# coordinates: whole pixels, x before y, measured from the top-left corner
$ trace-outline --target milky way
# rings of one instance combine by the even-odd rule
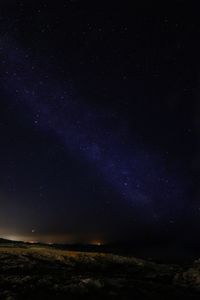
[[[199,176],[198,116],[199,108],[199,45],[197,37],[199,33],[199,16],[191,18],[188,14],[181,14],[180,4],[162,12],[149,3],[134,3],[136,9],[132,9],[133,2],[125,4],[109,1],[75,1],[61,0],[54,4],[47,0],[13,1],[0,2],[0,169],[0,235],[12,237],[60,241],[117,241],[128,240],[151,244],[163,242],[172,244],[192,239],[196,241],[196,230],[199,230],[199,217],[200,213],[198,180]]]
[[[62,143],[72,157],[84,160],[95,168],[95,172],[99,174],[104,181],[111,185],[118,195],[131,206],[139,208],[145,216],[146,220],[152,220],[155,216],[161,218],[165,216],[173,216],[184,204],[179,200],[182,196],[181,185],[178,174],[173,174],[166,170],[166,163],[162,153],[153,153],[148,149],[148,145],[138,146],[137,141],[127,142],[129,133],[126,124],[119,124],[119,128],[110,128],[109,124],[112,122],[112,117],[117,118],[111,112],[99,109],[95,110],[85,103],[81,97],[76,95],[71,87],[67,86],[67,82],[59,82],[53,78],[53,74],[48,74],[46,70],[41,71],[39,67],[35,68],[34,61],[31,60],[31,54],[29,49],[24,49],[18,44],[8,39],[7,42],[4,38],[1,42],[2,67],[4,71],[3,78],[3,87],[11,104],[14,107],[20,107],[22,111],[22,117],[38,131],[43,135],[52,134],[57,138],[57,143]],[[118,131],[121,125],[122,130]],[[176,203],[173,202],[176,197]]]

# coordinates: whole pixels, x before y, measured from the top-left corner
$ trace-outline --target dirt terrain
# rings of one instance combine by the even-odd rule
[[[49,246],[21,244],[11,244],[7,245],[2,243],[0,247],[0,299],[5,299],[9,300],[16,299],[22,300],[35,299],[136,299],[200,299],[200,278],[199,263],[197,260],[192,266],[168,265],[160,264],[135,258],[109,254],[80,252],[59,250]]]

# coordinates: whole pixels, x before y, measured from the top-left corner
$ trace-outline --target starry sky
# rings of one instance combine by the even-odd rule
[[[196,234],[200,231],[199,172],[199,121],[200,107],[199,103],[200,27],[197,7],[187,7],[184,1],[174,1],[173,8],[169,4],[160,6],[148,1],[139,1],[131,7],[131,1],[75,1],[60,0],[55,3],[44,0],[16,1],[9,0],[0,2],[0,189],[0,235],[8,238],[54,242],[97,242],[132,241],[153,243],[161,241],[165,243],[196,243]]]

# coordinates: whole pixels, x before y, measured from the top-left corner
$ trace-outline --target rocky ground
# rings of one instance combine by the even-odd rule
[[[187,266],[169,265],[159,264],[132,257],[125,257],[117,255],[98,253],[89,253],[58,250],[48,246],[30,245],[11,245],[1,244],[0,249],[0,299],[12,300],[17,299],[21,300],[38,299],[139,299],[200,299],[200,261],[195,261],[193,265]]]

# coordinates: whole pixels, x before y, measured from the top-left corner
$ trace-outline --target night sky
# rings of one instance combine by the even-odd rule
[[[131,8],[131,1],[55,1],[41,0],[19,1],[5,0],[0,3],[0,222],[0,236],[23,240],[36,240],[50,242],[83,242],[98,243],[129,241],[156,243],[184,243],[195,244],[200,233],[200,220],[199,177],[200,159],[199,152],[200,118],[200,34],[199,11],[195,5],[188,7],[185,1],[173,1],[173,6],[155,4],[151,1],[140,1]]]

